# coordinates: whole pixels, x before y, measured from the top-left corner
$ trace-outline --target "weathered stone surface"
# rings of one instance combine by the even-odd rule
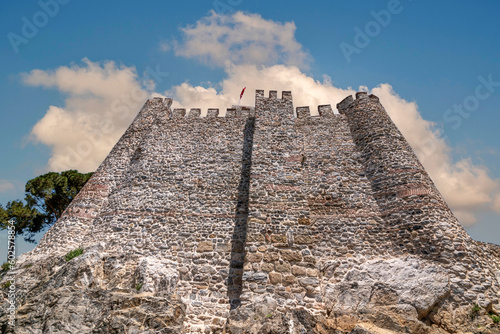
[[[376,97],[361,92],[337,104],[338,114],[333,114],[331,106],[319,106],[317,116],[312,108],[301,108],[295,117],[291,93],[270,92],[269,97],[257,90],[255,108],[235,106],[218,118],[218,110],[211,109],[203,118],[198,108],[171,110],[172,99],[149,99],[120,141],[54,226],[46,233],[35,250],[20,257],[16,269],[0,276],[0,285],[15,276],[19,309],[16,333],[320,333],[415,333],[422,334],[500,332],[487,312],[498,313],[500,302],[500,246],[473,241],[458,223],[410,147]],[[7,291],[1,289],[0,322],[1,332],[12,333],[6,322]],[[66,263],[63,255],[77,247],[84,247],[85,254]]]
[[[302,256],[299,251],[285,250],[281,250],[280,253],[281,257],[284,261],[291,262],[299,262],[302,260]]]
[[[290,272],[290,269],[291,267],[289,263],[281,261],[277,261],[274,263],[275,271],[279,272],[284,273]]]
[[[291,285],[295,284],[296,280],[296,277],[292,275],[285,275],[283,278],[283,285]]]
[[[412,305],[417,312],[419,319],[425,318],[431,309],[450,293],[449,277],[441,267],[413,258],[408,258],[395,258],[388,260],[376,260],[367,262],[349,271],[340,283],[326,286],[325,295],[328,307],[340,313],[354,313],[379,306],[383,307],[400,304]],[[301,280],[301,284],[307,285]]]
[[[213,251],[213,243],[210,241],[203,241],[199,243],[197,247],[197,252],[209,252]]]
[[[273,272],[269,273],[269,280],[271,284],[280,284],[282,279],[282,274],[280,273]]]
[[[270,272],[274,270],[274,264],[272,263],[264,263],[261,265],[261,269],[266,272]]]
[[[278,260],[279,258],[279,254],[276,252],[266,252],[263,257],[263,260],[266,262],[273,262]]]
[[[287,241],[287,240],[286,236],[282,235],[272,234],[271,237],[271,241],[275,243],[286,243]]]
[[[319,281],[317,278],[307,277],[308,278],[303,278],[299,279],[299,281],[300,285],[304,287],[309,286],[319,286]]]
[[[297,266],[293,265],[295,266],[292,266],[292,274],[296,276],[299,276],[306,275],[306,268]]]
[[[308,235],[299,235],[294,237],[294,242],[298,244],[310,244],[314,243],[314,238]]]
[[[263,254],[261,253],[247,253],[246,258],[247,261],[252,262],[260,262],[263,258]]]

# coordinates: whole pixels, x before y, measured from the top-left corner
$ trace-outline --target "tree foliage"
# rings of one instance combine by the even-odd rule
[[[58,219],[59,219],[66,208],[92,175],[93,173],[82,174],[75,170],[69,170],[60,173],[52,172],[39,176],[27,182],[25,189],[25,197],[24,201],[16,200],[8,202],[5,208],[0,204],[0,229],[7,229],[9,225],[8,220],[15,218],[14,227],[17,235],[25,235],[25,241],[34,242],[33,238],[36,233],[51,225]]]

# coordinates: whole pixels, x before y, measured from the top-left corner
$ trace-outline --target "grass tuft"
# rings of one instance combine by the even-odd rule
[[[494,315],[495,314],[490,314],[490,318],[492,319],[494,323],[500,323],[500,316]]]
[[[11,263],[10,262],[6,262],[2,264],[1,268],[3,272],[5,272],[9,271],[13,267]]]
[[[69,252],[65,255],[65,260],[68,261],[69,261],[74,258],[83,254],[84,251],[83,248],[77,248]]]
[[[472,308],[470,313],[470,317],[472,320],[476,318],[478,316],[481,309],[481,308],[476,302]]]

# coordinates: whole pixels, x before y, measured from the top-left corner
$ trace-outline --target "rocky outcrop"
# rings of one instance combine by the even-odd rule
[[[159,333],[182,333],[186,307],[171,290],[172,284],[176,279],[175,275],[169,277],[170,272],[157,263],[152,264],[149,258],[129,259],[109,256],[101,244],[86,250],[84,254],[68,261],[61,257],[47,257],[25,262],[22,257],[14,273],[16,277],[17,319],[14,327],[3,324],[1,333],[138,333],[142,332]],[[0,317],[4,318],[5,314],[0,313]]]
[[[434,264],[419,260],[415,258],[395,258],[387,260],[371,260],[349,270],[340,283],[334,284],[327,284],[325,288],[325,298],[329,312],[344,314],[354,314],[359,313],[364,314],[379,307],[387,307],[396,308],[402,311],[414,314],[415,318],[422,319],[427,316],[433,307],[450,293],[450,287],[449,276],[444,269]]]

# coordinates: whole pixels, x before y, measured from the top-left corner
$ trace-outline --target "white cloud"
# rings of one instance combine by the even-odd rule
[[[494,209],[499,213],[500,213],[500,195],[499,193],[496,197],[494,205]]]
[[[330,78],[324,76],[323,83],[301,72],[299,68],[292,66],[278,65],[267,67],[252,65],[234,65],[226,69],[227,76],[221,83],[222,88],[219,93],[213,88],[196,87],[186,83],[174,87],[164,94],[174,97],[174,107],[182,106],[187,108],[198,107],[204,110],[208,108],[219,108],[223,110],[238,102],[241,89],[247,87],[241,103],[243,105],[254,105],[254,95],[256,89],[271,90],[288,90],[292,91],[295,106],[312,106],[312,113],[317,113],[314,108],[321,104],[332,104],[334,108],[336,103],[355,91],[351,89],[342,89],[332,86]]]
[[[275,90],[291,90],[295,106],[309,105],[314,113],[317,105],[330,103],[334,106],[348,95],[355,92],[351,89],[343,89],[333,86],[329,77],[325,76],[322,82],[315,80],[303,72],[292,62],[283,61],[299,50],[299,66],[308,57],[294,37],[295,27],[292,22],[283,24],[263,19],[257,15],[248,15],[240,12],[229,16],[219,16],[214,13],[196,23],[183,29],[183,42],[175,46],[176,54],[189,58],[196,57],[214,66],[226,66],[225,70],[227,75],[221,84],[222,89],[218,93],[214,88],[195,87],[187,83],[172,88],[167,94],[174,97],[174,106],[197,107],[204,109],[212,107],[225,108],[237,102],[241,88],[247,86],[247,92],[242,101],[242,105],[254,105],[254,89]],[[388,113],[414,149],[418,157],[456,215],[465,226],[476,222],[476,214],[482,210],[491,210],[494,206],[500,213],[499,181],[492,179],[486,167],[473,163],[469,158],[454,162],[452,158],[452,149],[446,142],[433,123],[423,119],[415,102],[409,102],[397,95],[389,84],[381,84],[370,91],[378,96]],[[259,57],[252,53],[253,48],[259,50]],[[260,66],[280,62],[285,65]],[[369,90],[366,86],[358,90]],[[233,63],[228,65],[227,60]]]
[[[111,61],[99,63],[84,59],[82,64],[69,67],[63,66],[52,71],[34,70],[22,76],[24,84],[56,89],[67,94],[64,107],[50,106],[45,115],[32,129],[31,137],[35,141],[50,146],[52,150],[52,155],[48,163],[47,170],[58,171],[74,168],[82,172],[93,171],[102,161],[130,123],[148,96],[147,92],[140,84],[134,67],[119,66]]]
[[[229,63],[238,64],[255,64],[268,65],[280,63],[303,67],[307,66],[310,57],[303,49],[301,44],[296,41],[295,36],[296,27],[293,22],[282,23],[263,19],[259,14],[248,14],[237,12],[231,15],[220,15],[212,11],[210,15],[197,21],[195,25],[182,28],[183,40],[179,42],[173,41],[175,54],[181,56],[189,58],[196,58],[212,66],[224,67]],[[162,47],[169,44],[162,43]]]
[[[0,193],[8,192],[9,191],[14,189],[15,187],[15,186],[12,182],[5,180],[0,180]]]
[[[313,113],[318,104],[334,105],[355,91],[333,86],[330,77],[324,76],[321,82],[300,71],[307,64],[308,56],[294,37],[295,27],[294,23],[281,23],[263,19],[260,15],[238,13],[227,16],[223,16],[212,13],[192,26],[182,29],[183,39],[173,46],[177,55],[201,60],[213,66],[223,66],[226,74],[225,80],[217,84],[219,91],[212,87],[194,86],[188,83],[175,86],[163,94],[174,98],[173,107],[200,107],[204,113],[208,107],[224,109],[237,103],[241,89],[247,87],[241,105],[253,105],[255,89],[292,91],[295,106],[310,106]],[[93,171],[105,157],[140,108],[147,95],[133,67],[118,66],[113,62],[95,63],[85,59],[83,65],[59,68],[54,71],[35,70],[23,76],[27,84],[57,89],[68,94],[64,107],[50,106],[46,114],[34,127],[32,133],[34,139],[52,147],[52,154],[48,166],[52,170],[74,168],[84,171]],[[407,101],[397,95],[389,84],[382,84],[370,90],[379,98],[389,114],[414,149],[428,172],[454,212],[464,225],[476,222],[476,214],[482,210],[500,210],[499,181],[492,179],[486,167],[476,164],[469,159],[452,161],[452,149],[432,123],[423,119],[416,103]],[[368,90],[365,86],[358,90]]]

